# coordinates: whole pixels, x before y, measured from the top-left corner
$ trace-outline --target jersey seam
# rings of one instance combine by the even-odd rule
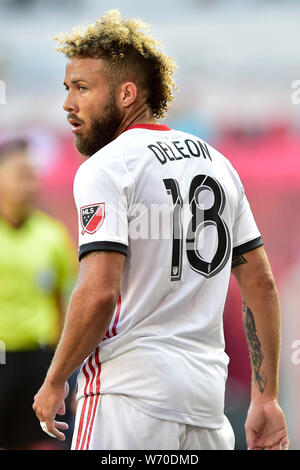
[[[127,147],[142,133],[146,131],[148,129],[142,128],[137,128],[133,130],[135,130],[142,131],[137,134],[133,135],[131,139],[124,145],[122,153],[122,157],[123,163],[128,174],[129,178],[131,178],[131,179],[133,183],[133,190],[132,199],[134,199],[135,194],[136,182],[129,169],[126,162],[125,153],[127,151]]]
[[[121,157],[122,157],[123,163],[126,171],[133,184],[132,196],[131,199],[130,204],[132,204],[135,196],[136,184],[136,182],[134,178],[128,168],[125,156],[125,151],[126,153],[127,148],[133,141],[137,136],[135,135],[124,145]],[[127,215],[129,215],[129,210],[128,213]]]

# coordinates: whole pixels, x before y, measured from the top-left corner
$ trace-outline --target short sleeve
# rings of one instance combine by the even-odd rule
[[[74,195],[78,216],[79,240],[79,249],[78,251],[79,261],[87,254],[94,251],[115,251],[127,255],[128,245],[128,188],[126,174],[121,172],[117,165],[115,169],[86,164],[91,162],[87,162],[79,168],[74,181]]]
[[[242,184],[241,183],[240,194],[240,201],[238,210],[234,221],[233,230],[233,256],[238,256],[259,247],[263,245],[263,243],[260,232],[258,228],[253,215]]]

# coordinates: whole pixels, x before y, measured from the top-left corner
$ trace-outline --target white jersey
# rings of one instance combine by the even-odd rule
[[[209,428],[222,428],[224,416],[224,395],[228,361],[224,348],[223,322],[222,317],[231,272],[232,256],[242,254],[263,244],[238,175],[226,158],[198,137],[160,125],[134,125],[80,166],[74,181],[74,195],[79,216],[79,259],[91,251],[116,251],[126,255],[120,296],[109,328],[103,340],[82,366],[78,379],[78,397],[103,394],[118,394],[133,398],[134,406],[148,415],[171,421]]]

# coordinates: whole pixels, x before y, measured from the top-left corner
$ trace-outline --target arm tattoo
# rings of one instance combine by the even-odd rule
[[[234,256],[232,259],[232,264],[231,269],[232,269],[240,265],[248,263],[247,262],[247,260],[241,255],[237,255],[239,256]]]
[[[94,257],[95,257],[103,253],[109,254],[111,253],[110,251],[100,250],[98,251],[94,251],[89,254]]]
[[[250,353],[252,367],[256,385],[260,392],[263,393],[266,385],[267,379],[265,375],[260,369],[262,364],[263,358],[262,350],[261,349],[261,345],[256,333],[256,328],[254,319],[253,314],[249,307],[247,306],[245,301],[243,301],[243,319],[244,327],[248,342]]]
[[[82,259],[85,258],[91,257],[95,257],[103,253],[109,253],[107,254],[111,253],[110,251],[100,250],[98,251],[92,251],[83,255]]]

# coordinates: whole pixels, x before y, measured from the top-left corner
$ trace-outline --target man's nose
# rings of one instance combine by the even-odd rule
[[[79,112],[79,108],[77,104],[71,99],[70,95],[68,95],[63,105],[63,109],[68,112],[71,113],[77,114]]]

